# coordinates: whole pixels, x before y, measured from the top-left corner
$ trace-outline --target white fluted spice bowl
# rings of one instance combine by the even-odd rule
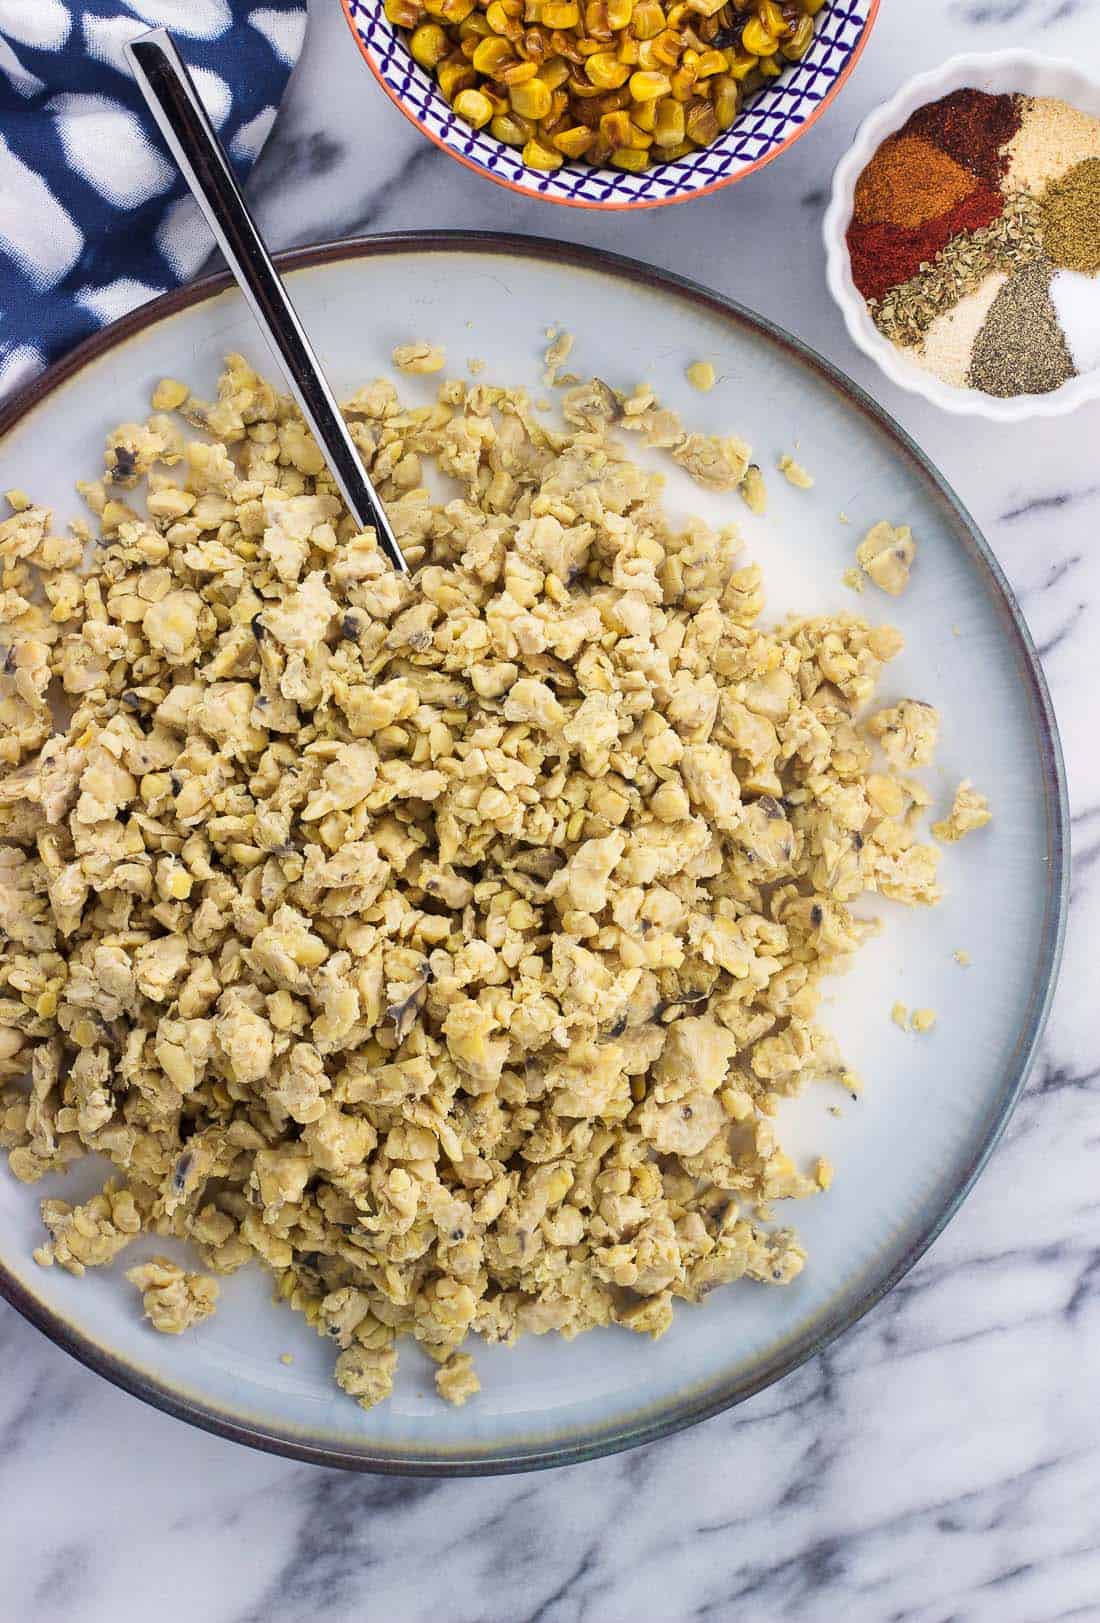
[[[1100,82],[1070,63],[1025,50],[1006,50],[999,53],[957,54],[939,68],[911,78],[891,99],[867,116],[834,173],[831,200],[823,222],[829,291],[841,309],[850,337],[893,383],[953,414],[979,416],[1002,423],[1061,416],[1100,398],[1100,368],[1081,374],[1050,393],[1021,395],[1004,399],[947,384],[906,355],[879,333],[852,276],[846,234],[853,215],[855,183],[883,140],[900,129],[917,109],[964,87],[995,94],[1019,94],[1060,99],[1100,119]]]

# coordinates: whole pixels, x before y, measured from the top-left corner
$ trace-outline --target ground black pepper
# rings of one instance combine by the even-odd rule
[[[1048,393],[1075,376],[1075,369],[1050,296],[1051,267],[1043,260],[1015,273],[998,294],[974,343],[968,379],[970,386],[997,397]]]

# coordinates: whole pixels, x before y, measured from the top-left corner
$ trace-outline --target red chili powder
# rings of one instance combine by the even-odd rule
[[[992,95],[970,88],[964,88],[917,109],[899,134],[923,137],[980,178],[992,184],[1005,174],[1008,158],[1004,149],[1020,128],[1022,117],[1021,99],[1013,94]]]
[[[854,283],[865,299],[881,299],[888,290],[915,275],[922,263],[931,261],[950,240],[961,232],[978,230],[1000,216],[1004,206],[1003,194],[991,186],[981,185],[947,212],[913,230],[883,223],[852,223],[846,233]]]

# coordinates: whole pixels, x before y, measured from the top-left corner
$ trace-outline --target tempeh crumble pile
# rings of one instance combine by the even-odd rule
[[[691,434],[643,388],[627,398],[597,380],[564,393],[564,429],[548,427],[522,393],[452,380],[429,406],[405,408],[390,381],[364,387],[345,408],[416,578],[400,579],[346,513],[294,408],[234,355],[211,405],[166,379],[148,421],[109,436],[104,480],[81,487],[100,529],[56,533],[50,513],[15,491],[0,531],[7,652],[0,681],[0,993],[0,1136],[15,1176],[30,1183],[95,1150],[117,1174],[85,1205],[47,1198],[40,1261],[76,1272],[111,1261],[141,1232],[188,1239],[213,1275],[262,1258],[286,1300],[339,1346],[335,1379],[366,1407],[390,1393],[400,1335],[412,1335],[439,1365],[438,1390],[459,1403],[478,1387],[463,1341],[616,1324],[657,1336],[673,1309],[737,1278],[787,1283],[805,1260],[794,1234],[771,1227],[768,1203],[828,1185],[827,1162],[803,1175],[775,1141],[777,1102],[814,1076],[848,1081],[833,1039],[815,1023],[822,975],[839,971],[875,926],[849,910],[866,891],[914,904],[937,901],[937,852],[916,833],[930,796],[907,772],[930,757],[936,715],[911,701],[861,722],[901,634],[845,614],[761,629],[761,571],[739,561],[735,533],[665,516],[661,478],[629,460],[621,431],[662,449],[707,488],[732,491],[761,477],[741,442]],[[217,1282],[160,1257],[130,1271],[156,1329],[176,1332],[213,1311]],[[456,492],[441,503],[423,485],[430,459]]]

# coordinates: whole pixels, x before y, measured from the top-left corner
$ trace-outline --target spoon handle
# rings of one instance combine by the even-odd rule
[[[134,75],[157,124],[283,372],[292,393],[357,524],[372,529],[396,570],[407,575],[408,567],[311,344],[242,195],[223,148],[168,30],[159,27],[126,44],[125,51]]]

